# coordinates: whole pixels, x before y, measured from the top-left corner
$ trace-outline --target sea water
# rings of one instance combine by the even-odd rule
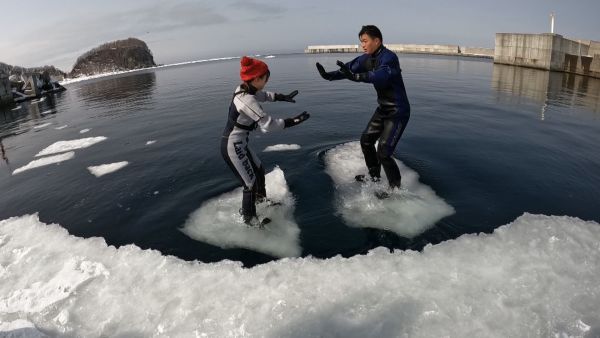
[[[567,215],[600,222],[600,151],[600,80],[573,75],[498,65],[486,59],[399,55],[413,114],[394,155],[455,212],[409,237],[392,232],[349,226],[339,211],[334,180],[327,172],[326,152],[339,145],[358,140],[377,104],[373,86],[349,81],[328,82],[320,78],[313,64],[318,61],[333,71],[336,59],[350,60],[355,54],[289,55],[266,59],[273,73],[266,89],[286,93],[298,89],[297,103],[264,103],[264,110],[275,117],[285,118],[307,110],[312,119],[294,128],[269,134],[253,132],[249,144],[259,156],[268,172],[277,166],[283,171],[296,203],[294,217],[301,229],[300,242],[303,256],[330,257],[339,254],[350,256],[380,246],[402,249],[417,249],[468,233],[489,232],[527,212],[548,215]],[[241,186],[221,157],[219,145],[233,91],[238,82],[239,59],[226,59],[161,68],[67,84],[68,90],[37,103],[23,103],[18,111],[5,110],[0,128],[5,157],[0,163],[0,219],[37,212],[43,222],[60,224],[79,237],[103,236],[110,245],[133,244],[183,258],[210,262],[225,259],[239,260],[250,266],[274,258],[251,250],[224,249],[191,239],[180,231],[190,215],[208,201]],[[129,164],[108,175],[96,177],[87,168],[125,162]],[[40,161],[57,164],[39,166]]]

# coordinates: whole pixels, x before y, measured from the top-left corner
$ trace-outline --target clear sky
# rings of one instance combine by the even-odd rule
[[[157,63],[165,64],[214,57],[289,52],[301,52],[309,44],[358,44],[357,34],[363,24],[375,24],[383,31],[384,43],[448,44],[493,48],[495,32],[545,33],[550,31],[549,13],[556,12],[555,32],[569,38],[600,40],[600,0],[484,0],[478,1],[456,0],[355,0],[337,1],[319,0],[273,1],[251,0],[216,0],[202,1],[180,0],[163,1],[115,0],[90,1],[74,0],[34,0],[30,1],[1,1],[0,14],[3,30],[0,36],[0,61],[15,65],[28,66],[54,65],[66,71],[70,71],[77,57],[86,51],[105,42],[130,37],[136,37],[146,41],[153,53]]]

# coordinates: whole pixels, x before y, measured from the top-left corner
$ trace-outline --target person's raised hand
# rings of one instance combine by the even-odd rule
[[[288,102],[295,103],[294,97],[299,93],[298,90],[295,90],[289,94],[285,94],[277,93],[274,95],[274,100],[277,101],[284,101]]]
[[[352,81],[359,82],[368,82],[368,72],[360,73],[356,73],[352,72],[350,68],[345,64],[339,60],[335,63],[340,67],[340,72],[348,79]]]
[[[310,116],[310,114],[305,111],[300,114],[292,118],[290,118],[284,119],[284,124],[285,122],[284,128],[288,128],[294,126],[295,126],[307,120]]]
[[[331,81],[332,80],[332,76],[330,73],[326,72],[324,68],[321,64],[317,62],[316,64],[317,70],[318,68],[319,73],[323,79]]]
[[[350,80],[355,81],[357,80],[355,74],[351,71],[349,67],[341,61],[338,60],[336,63],[340,68],[339,70],[346,78]]]

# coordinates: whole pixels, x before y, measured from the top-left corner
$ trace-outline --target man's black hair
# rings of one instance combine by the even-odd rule
[[[363,25],[358,35],[359,37],[363,35],[364,34],[366,34],[372,38],[378,38],[383,42],[382,34],[378,27],[374,25],[365,25],[364,27]]]

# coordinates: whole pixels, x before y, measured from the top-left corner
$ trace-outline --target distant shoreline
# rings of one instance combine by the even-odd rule
[[[227,57],[206,59],[190,61],[176,63],[135,69],[103,73],[96,74],[87,76],[83,76],[75,78],[69,78],[64,80],[59,83],[62,85],[68,85],[68,84],[100,78],[118,75],[148,70],[185,65],[215,61],[219,61],[236,59],[240,59],[242,56],[236,56],[232,57]],[[269,55],[265,57],[274,57],[273,55]]]
[[[458,56],[472,57],[492,59],[494,58],[494,49],[490,48],[472,47],[463,47],[456,45],[432,45],[410,44],[386,44],[385,47],[394,52],[404,54],[420,54],[435,55]],[[363,53],[362,49],[357,45],[313,45],[308,47],[303,51],[307,54],[347,53]]]
[[[110,72],[78,77],[76,78],[68,78],[59,82],[62,85],[68,85],[74,83],[125,74],[150,70],[157,69],[208,62],[232,60],[241,58],[241,56],[234,56],[230,57],[226,57],[205,59],[181,62],[170,64],[163,64],[151,67],[140,68],[136,69]],[[409,54],[437,55],[440,56],[461,56],[475,58],[493,59],[493,56],[470,54],[452,54],[430,53],[413,53],[403,52]],[[308,53],[304,52],[295,52],[293,53],[272,54],[264,55],[254,55],[254,57],[261,57],[267,59],[274,58],[278,56],[293,55],[304,55]],[[348,51],[340,52],[336,51],[334,52],[310,53],[307,54],[322,54],[345,53],[364,53],[361,51]]]

